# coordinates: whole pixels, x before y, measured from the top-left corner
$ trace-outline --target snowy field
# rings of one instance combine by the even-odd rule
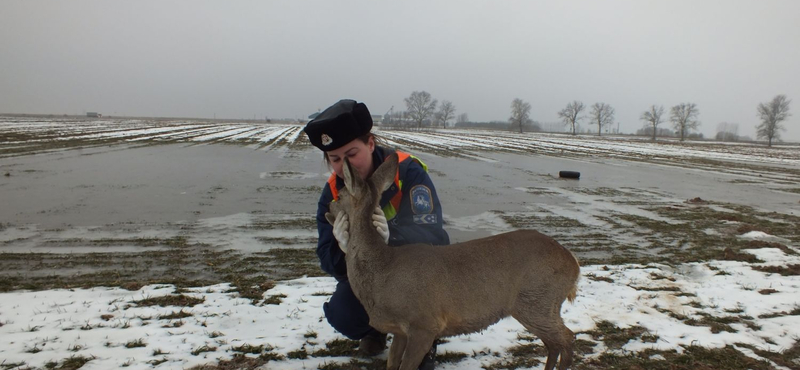
[[[392,146],[412,148],[432,152],[455,152],[465,155],[474,155],[482,151],[505,151],[517,153],[537,153],[582,154],[628,158],[634,157],[653,158],[665,157],[674,158],[696,158],[763,163],[775,163],[795,166],[800,165],[800,152],[797,145],[786,146],[776,145],[774,149],[765,151],[761,145],[707,142],[695,142],[693,146],[676,145],[673,138],[664,143],[653,143],[647,138],[638,137],[626,138],[601,138],[581,135],[576,137],[560,134],[519,134],[512,132],[449,129],[423,132],[413,132],[376,129],[377,133],[383,135]],[[104,120],[9,118],[1,118],[3,133],[7,135],[3,143],[3,149],[17,147],[34,147],[38,144],[72,140],[93,141],[123,140],[132,142],[145,141],[215,143],[258,143],[263,148],[272,145],[309,145],[301,134],[302,126],[298,124],[216,124],[205,122],[126,120]]]
[[[299,124],[225,124],[195,121],[40,119],[0,118],[0,369],[171,369],[208,368],[319,369],[382,368],[387,353],[372,360],[353,357],[355,344],[330,329],[320,309],[336,285],[316,267],[314,213],[319,192],[328,174],[317,151],[308,144]],[[786,145],[768,149],[761,145],[663,141],[654,143],[646,139],[446,129],[425,131],[376,130],[390,146],[413,152],[428,163],[444,208],[447,231],[456,242],[523,228],[535,228],[555,238],[576,253],[583,266],[577,301],[562,308],[565,324],[577,333],[575,368],[799,369],[800,359],[800,146]],[[545,357],[540,342],[510,318],[480,333],[444,339],[438,350],[440,369],[540,369]],[[558,170],[579,170],[581,180],[558,179]]]

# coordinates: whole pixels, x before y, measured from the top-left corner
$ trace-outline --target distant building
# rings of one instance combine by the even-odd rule
[[[86,115],[87,117],[91,117],[96,118],[102,117],[102,114],[101,114],[97,112],[87,112]]]

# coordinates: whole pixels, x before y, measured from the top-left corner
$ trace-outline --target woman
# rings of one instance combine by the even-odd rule
[[[359,353],[368,356],[378,355],[385,349],[386,335],[369,326],[369,316],[351,290],[347,275],[345,252],[349,236],[347,232],[348,221],[346,217],[337,217],[333,225],[329,224],[324,215],[329,211],[329,204],[336,199],[344,184],[342,170],[344,158],[348,159],[351,167],[357,170],[362,179],[367,179],[393,150],[376,145],[376,137],[370,132],[373,125],[372,118],[365,104],[350,100],[341,100],[328,108],[307,124],[304,130],[312,144],[323,151],[325,160],[334,172],[326,184],[318,203],[317,220],[319,235],[317,250],[322,269],[337,279],[337,287],[331,298],[323,307],[327,320],[337,331],[354,340],[360,340]],[[427,173],[427,166],[420,160],[406,153],[398,152],[400,162],[398,170],[398,181],[382,194],[379,207],[373,217],[373,222],[390,247],[416,243],[443,245],[449,244],[449,236],[443,228],[442,211],[433,183]],[[435,345],[420,365],[420,369],[433,369],[435,350]]]

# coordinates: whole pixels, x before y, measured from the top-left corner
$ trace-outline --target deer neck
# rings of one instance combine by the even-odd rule
[[[391,248],[389,248],[372,223],[373,206],[358,210],[351,218],[349,250],[346,256],[348,269],[348,275],[351,281],[360,282],[368,282],[373,281],[376,274],[386,271],[390,261]]]

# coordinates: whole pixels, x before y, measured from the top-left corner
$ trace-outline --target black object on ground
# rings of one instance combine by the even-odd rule
[[[560,171],[559,173],[559,177],[562,178],[575,179],[579,179],[580,177],[580,172],[574,171]]]

